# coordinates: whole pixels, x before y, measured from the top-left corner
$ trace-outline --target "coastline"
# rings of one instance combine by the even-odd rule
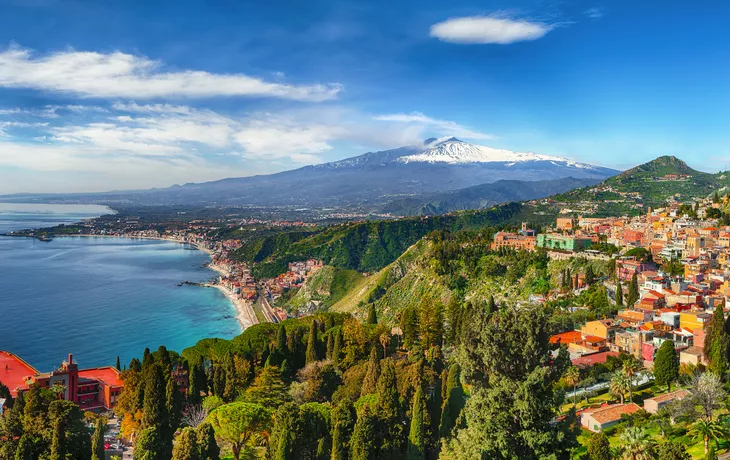
[[[221,284],[208,282],[199,284],[199,286],[218,289],[234,307],[237,313],[236,318],[242,332],[249,327],[257,323],[255,315],[253,314],[252,305],[243,299],[236,297],[234,293]],[[213,251],[198,244],[171,238],[144,236],[106,235],[70,234],[57,236],[54,238],[75,237],[98,238],[112,238],[127,239],[150,240],[170,242],[191,246],[198,250],[208,254],[211,260],[205,266],[225,277],[229,274],[227,270],[220,266],[213,263]],[[2,235],[10,237],[35,238],[31,236],[11,235]]]

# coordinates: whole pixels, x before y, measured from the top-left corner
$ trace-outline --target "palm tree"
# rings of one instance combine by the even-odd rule
[[[628,381],[629,397],[629,403],[633,402],[633,379],[635,375],[639,372],[639,366],[637,361],[632,358],[632,359],[624,361],[622,368],[622,372]]]
[[[616,371],[613,375],[610,382],[609,386],[609,390],[612,395],[620,398],[621,404],[624,404],[624,399],[625,395],[629,389],[630,383],[626,376],[620,371]]]
[[[574,407],[578,406],[577,405],[576,394],[577,385],[580,381],[580,373],[579,369],[575,366],[570,366],[567,371],[565,378],[567,383],[573,387],[573,393]]]
[[[726,437],[727,434],[723,426],[718,422],[701,419],[694,423],[691,427],[688,434],[698,439],[702,439],[704,443],[704,452],[706,456],[709,449],[709,443],[710,439],[718,440],[718,439]]]
[[[652,460],[654,456],[655,441],[645,431],[637,427],[627,427],[621,435],[620,440],[623,447],[622,451],[624,460]]]

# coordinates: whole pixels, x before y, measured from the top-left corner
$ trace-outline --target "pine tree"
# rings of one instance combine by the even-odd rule
[[[96,423],[95,430],[92,439],[92,460],[105,460],[104,437],[104,426],[103,421],[100,417]]]
[[[306,357],[306,364],[318,361],[317,344],[318,344],[317,337],[317,324],[316,320],[312,320],[310,327],[305,357]]]
[[[378,379],[380,373],[380,365],[376,348],[377,347],[372,346],[370,355],[361,389],[361,396],[362,396],[376,392]]]
[[[368,309],[368,313],[367,324],[375,325],[378,321],[377,320],[377,314],[376,309],[374,303],[370,303]]]
[[[656,355],[654,369],[655,383],[658,385],[667,385],[668,392],[671,392],[671,383],[677,380],[679,375],[679,360],[672,341],[670,340],[665,340],[660,347]]]
[[[189,427],[185,427],[177,438],[172,453],[172,460],[200,460],[200,454],[197,442],[196,431]]]
[[[331,460],[346,460],[349,449],[350,441],[353,431],[356,418],[355,412],[352,404],[347,399],[334,407],[331,414],[332,436],[332,441]]]
[[[619,306],[623,306],[623,289],[620,281],[621,280],[617,281],[615,298],[616,300],[616,305]]]
[[[404,423],[401,411],[395,367],[392,360],[388,358],[381,361],[381,373],[378,379],[377,388],[378,396],[375,415],[378,421],[376,429],[378,442],[382,455],[386,458],[395,458],[403,449],[405,440]]]
[[[626,299],[626,307],[632,307],[639,299],[639,295],[638,278],[635,272],[632,277],[630,282]]]
[[[216,442],[214,430],[210,423],[204,422],[196,428],[197,442],[199,450],[199,456],[200,460],[220,460],[220,450]]]
[[[440,437],[450,437],[451,432],[456,424],[457,419],[464,406],[464,394],[462,385],[460,379],[460,367],[456,364],[452,364],[449,369],[444,400],[441,415],[441,419],[439,429]]]
[[[355,424],[351,440],[350,456],[350,460],[370,460],[376,458],[377,446],[375,441],[377,420],[370,412],[369,407],[365,406],[362,411]]]
[[[424,460],[426,447],[425,438],[424,409],[425,404],[422,387],[418,386],[413,401],[412,414],[408,442],[407,460]]]
[[[332,356],[331,358],[335,366],[339,366],[341,357],[342,337],[342,331],[338,328],[335,334],[334,342],[333,347]]]

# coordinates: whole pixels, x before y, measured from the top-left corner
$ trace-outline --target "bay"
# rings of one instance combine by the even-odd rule
[[[134,357],[140,357],[145,347],[155,350],[160,344],[178,352],[205,337],[232,338],[241,332],[234,306],[216,289],[185,285],[178,286],[182,281],[201,282],[216,276],[214,272],[203,265],[209,260],[208,255],[187,245],[164,241],[101,237],[58,237],[47,243],[32,238],[0,237],[0,349],[15,353],[42,372],[52,370],[71,352],[82,367],[113,365],[117,355],[124,364]],[[58,216],[45,215],[43,221],[62,219]]]

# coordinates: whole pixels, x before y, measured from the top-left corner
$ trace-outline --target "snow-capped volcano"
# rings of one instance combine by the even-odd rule
[[[576,162],[565,158],[528,152],[518,152],[467,143],[453,137],[441,139],[430,139],[425,142],[426,149],[420,152],[399,157],[398,161],[405,164],[415,162],[460,164],[479,163],[515,163],[533,161],[547,161],[560,163],[583,168],[592,168],[592,166]]]

